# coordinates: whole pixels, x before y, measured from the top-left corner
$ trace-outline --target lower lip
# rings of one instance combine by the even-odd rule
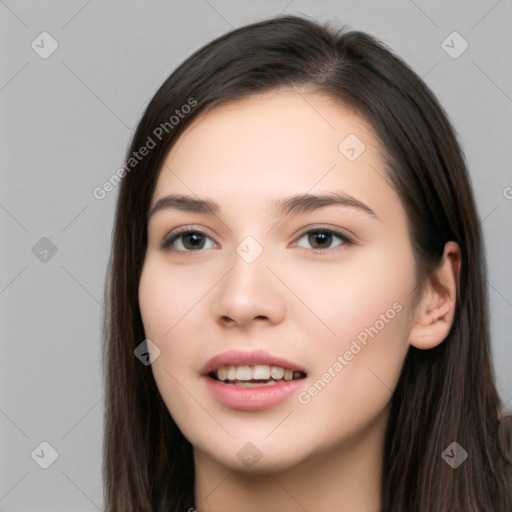
[[[210,393],[224,406],[234,409],[250,411],[267,409],[275,406],[283,402],[298,391],[304,384],[304,379],[299,379],[288,381],[284,381],[274,385],[268,385],[245,387],[238,386],[234,384],[225,384],[205,375],[206,386]]]

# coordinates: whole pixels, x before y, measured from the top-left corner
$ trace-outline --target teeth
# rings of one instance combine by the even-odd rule
[[[275,384],[275,381],[283,380],[288,381],[295,379],[301,378],[301,373],[290,369],[286,369],[278,366],[260,365],[251,366],[245,365],[235,366],[232,365],[220,367],[215,374],[220,381],[244,381],[236,383],[243,386],[260,385],[262,383],[254,383],[248,381],[257,380],[262,381],[267,380],[269,385]]]
[[[252,378],[255,379],[264,380],[268,380],[270,377],[270,369],[268,365],[258,365],[253,367],[252,374]]]
[[[285,368],[275,366],[271,366],[270,369],[270,373],[273,379],[279,380],[283,378],[285,370],[283,369]]]
[[[226,367],[220,367],[217,374],[219,379],[220,380],[227,380],[228,374],[228,368]]]
[[[277,381],[270,380],[264,383],[250,382],[245,381],[243,382],[237,382],[236,385],[243,387],[248,387],[265,385],[266,386],[276,385]]]
[[[253,379],[253,372],[250,366],[239,366],[237,367],[236,368],[236,379],[239,380],[248,381],[252,379]]]
[[[230,380],[235,380],[236,378],[236,367],[234,366],[230,366],[229,368],[228,366],[227,379]]]

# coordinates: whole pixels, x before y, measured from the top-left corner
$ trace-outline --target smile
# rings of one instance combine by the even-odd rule
[[[246,351],[242,350],[231,350],[221,352],[210,359],[202,368],[200,373],[208,393],[220,404],[231,409],[250,411],[264,410],[278,405],[286,401],[290,397],[297,394],[304,385],[307,374],[305,369],[298,364],[263,350]]]
[[[221,367],[216,371],[210,373],[210,377],[228,384],[233,384],[241,386],[275,385],[280,382],[299,379],[305,377],[304,373],[279,366],[269,365],[257,365],[253,366],[243,365],[237,366],[232,365]]]

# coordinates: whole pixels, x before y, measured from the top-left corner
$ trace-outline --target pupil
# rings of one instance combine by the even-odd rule
[[[202,235],[198,233],[189,233],[185,235],[185,244],[184,242],[185,247],[193,249],[201,248],[204,243],[204,239],[202,239]],[[191,242],[191,247],[187,246],[188,242]]]
[[[332,240],[332,234],[328,233],[324,231],[317,231],[310,233],[309,237],[309,241],[314,248],[320,245],[319,249],[326,245],[329,246]],[[192,232],[185,235],[185,247],[194,249],[201,248],[204,244],[204,240],[201,234]]]
[[[332,239],[332,234],[322,231],[316,231],[318,232],[313,232],[310,234],[309,241],[313,247],[315,247],[315,243],[318,242],[323,243],[325,245],[329,246]],[[321,246],[318,248],[322,248],[322,244]]]

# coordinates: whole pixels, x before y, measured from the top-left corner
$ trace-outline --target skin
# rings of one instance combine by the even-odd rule
[[[216,215],[168,209],[153,214],[148,224],[148,246],[139,288],[139,300],[146,335],[161,352],[151,366],[157,386],[178,427],[193,445],[196,470],[195,500],[197,511],[257,511],[268,510],[379,511],[383,438],[389,412],[389,402],[410,344],[426,350],[444,341],[453,320],[459,252],[455,243],[447,242],[442,266],[426,281],[419,301],[412,301],[416,286],[415,267],[404,211],[398,197],[385,178],[385,168],[379,143],[369,125],[338,102],[316,92],[283,90],[224,106],[200,116],[181,136],[167,157],[161,171],[151,205],[172,192],[216,200],[222,208]],[[300,391],[306,391],[331,368],[331,381],[306,404],[295,395],[267,411],[241,411],[223,406],[206,389],[199,370],[213,356],[228,349],[252,350],[261,348],[297,363],[308,371]],[[294,194],[343,191],[369,206],[378,218],[346,205],[332,205],[314,211],[281,217],[268,203]],[[395,303],[401,308],[342,369],[336,373],[332,366],[366,327],[373,326]],[[177,238],[173,248],[161,249],[161,242],[180,225],[206,233],[204,249],[186,253],[188,237]],[[356,243],[346,244],[335,236],[324,244],[325,252],[315,252],[317,239],[303,235],[318,227],[347,233]],[[247,263],[235,250],[246,236],[252,236],[264,251],[253,263]],[[351,133],[365,143],[365,150],[352,162],[337,147]],[[250,468],[236,453],[250,441],[262,457]]]

